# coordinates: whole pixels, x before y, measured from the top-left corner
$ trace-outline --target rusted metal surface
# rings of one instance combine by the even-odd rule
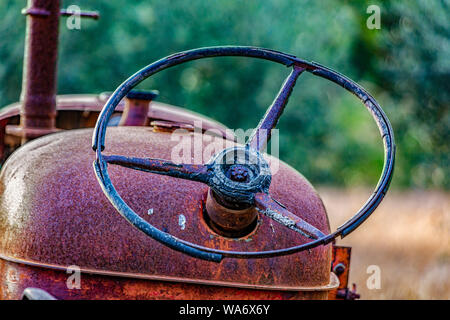
[[[152,101],[150,109],[148,113],[149,124],[154,130],[159,131],[172,132],[177,129],[185,129],[189,131],[199,130],[203,131],[212,130],[220,135],[229,139],[234,139],[233,134],[226,127],[219,123],[182,108],[154,101]],[[106,100],[107,95],[79,94],[75,95],[61,95],[56,97],[57,105],[57,110],[56,125],[58,129],[52,130],[51,132],[39,131],[34,137],[57,131],[91,127],[95,125],[99,113]],[[14,103],[5,107],[0,110],[0,148],[4,148],[0,155],[0,161],[2,162],[16,149],[20,146],[22,131],[18,125],[20,121],[20,113],[21,103]],[[117,116],[120,118],[123,110],[125,106],[125,102],[119,103]],[[201,124],[202,128],[200,129],[194,126]]]
[[[293,247],[287,249],[251,252],[227,251],[201,246],[178,238],[153,226],[137,215],[118,194],[111,181],[107,169],[107,164],[114,164],[142,171],[162,174],[193,181],[203,182],[210,187],[207,202],[207,214],[214,225],[228,232],[235,231],[240,234],[244,231],[255,218],[255,213],[248,209],[255,209],[254,201],[260,212],[284,226],[314,240],[327,238],[323,233],[289,211],[269,196],[268,191],[271,180],[271,175],[268,163],[260,153],[248,147],[234,146],[223,150],[211,158],[206,165],[175,164],[167,160],[120,156],[114,155],[108,157],[97,151],[97,158],[94,164],[97,179],[101,186],[103,191],[121,216],[132,225],[150,237],[172,249],[179,251],[194,257],[211,261],[219,262],[224,258],[265,258],[283,255],[293,249],[298,249]],[[246,181],[238,181],[231,179],[232,173],[237,166],[248,173]],[[222,235],[226,233],[217,232]]]
[[[106,299],[110,300],[125,299],[133,300],[138,299],[148,300],[175,299],[200,300],[285,300],[326,299],[329,291],[337,285],[337,279],[332,276],[328,286],[318,287],[301,287],[294,290],[278,290],[274,288],[231,287],[224,283],[218,285],[206,283],[186,282],[184,278],[174,279],[149,279],[132,275],[109,273],[98,274],[96,273],[82,272],[80,276],[80,288],[69,288],[71,273],[67,273],[65,269],[57,270],[27,265],[15,262],[0,260],[0,274],[6,275],[0,278],[0,299],[21,299],[23,291],[32,286],[36,288],[45,288],[46,293],[57,299],[75,299],[79,300]]]
[[[123,112],[119,125],[124,126],[144,126],[148,124],[148,113],[150,101],[134,99],[126,99],[126,106]]]
[[[57,68],[59,24],[59,17],[70,15],[74,13],[66,10],[60,10],[60,0],[28,0],[27,8],[22,9],[22,14],[26,15],[26,31],[21,100],[20,125],[8,125],[5,132],[9,135],[20,137],[22,143],[35,138],[52,133],[57,132],[55,119],[57,114],[56,100]],[[99,15],[95,12],[78,12],[79,16],[97,19]]]
[[[59,22],[59,0],[28,0],[28,7],[25,11],[27,21],[23,73],[22,91],[21,95],[22,105],[20,121],[20,126],[9,133],[21,136],[24,142],[31,138],[35,138],[37,132],[41,132],[44,134],[51,133],[55,127],[56,107],[56,83]],[[35,14],[46,12],[45,16]]]
[[[338,277],[339,281],[339,286],[335,289],[329,292],[328,298],[333,300],[340,299],[347,300],[351,300],[358,299],[360,296],[356,292],[356,286],[354,283],[351,291],[348,287],[349,283],[348,283],[350,271],[351,247],[343,246],[338,246],[333,243],[332,252],[332,258],[331,271]]]
[[[229,171],[229,174],[227,174],[227,177],[236,182],[249,182],[250,174],[249,176],[249,171],[246,167],[242,165],[236,164],[237,165],[232,165]]]
[[[145,92],[132,90],[127,96],[125,100],[125,105],[119,125],[126,126],[143,126],[148,125],[149,120],[148,115],[151,101],[157,97],[158,93],[154,91]]]
[[[83,18],[90,18],[96,20],[100,18],[100,14],[98,12],[94,11],[89,11],[75,12],[71,10],[63,9],[60,10],[60,15],[65,17],[70,16],[77,15]]]
[[[150,122],[150,126],[154,128],[154,130],[165,132],[172,132],[176,129],[184,129],[193,132],[195,128],[194,127],[193,125],[185,123],[167,121],[155,120],[157,121],[152,121]]]
[[[21,126],[13,125],[7,125],[6,128],[6,134],[15,136],[22,137],[25,135],[25,140],[22,139],[22,142],[42,136],[61,131],[61,129],[55,128],[25,128]]]
[[[78,12],[70,10],[64,9],[59,10],[59,15],[62,16],[66,17],[75,15],[84,18],[90,18],[95,20],[99,19],[100,16],[98,12],[94,11],[88,11]],[[27,7],[29,8],[25,8],[21,11],[23,15],[29,15],[43,18],[47,17],[51,15],[51,12],[45,8]]]
[[[336,296],[337,298],[347,300],[355,300],[360,298],[360,294],[357,293],[357,288],[355,283],[352,284],[352,289],[347,288],[343,289],[339,289]]]
[[[206,202],[206,211],[205,213],[210,221],[210,227],[213,228],[216,233],[228,236],[234,236],[247,234],[249,232],[253,231],[254,227],[252,229],[248,230],[257,217],[257,212],[254,207],[250,207],[238,210],[234,210],[220,205],[217,200],[214,199],[213,191],[209,189]]]
[[[326,287],[330,281],[331,247],[323,246],[288,256],[258,260],[227,259],[218,264],[191,258],[155,242],[133,228],[117,214],[103,194],[95,179],[91,164],[95,157],[90,150],[89,142],[92,130],[84,129],[58,133],[32,141],[15,152],[4,165],[0,177],[1,182],[0,225],[0,252],[3,256],[65,267],[73,265],[92,270],[150,275],[157,278],[174,277],[197,283],[209,281],[237,286],[271,286],[288,290],[300,287]],[[213,231],[203,219],[203,214],[208,187],[201,183],[126,169],[118,166],[111,166],[110,172],[112,180],[120,194],[142,218],[174,236],[205,246],[226,250],[245,251],[271,250],[304,243],[305,238],[259,214],[257,228],[247,236],[235,239],[221,236]],[[280,170],[274,175],[270,190],[271,194],[292,212],[324,232],[329,232],[328,220],[322,202],[310,184],[301,175],[282,163]],[[114,154],[132,154],[138,157],[154,156],[170,159],[172,149],[177,142],[171,141],[168,133],[155,132],[145,127],[115,127],[108,131],[108,151]],[[182,229],[178,222],[180,214],[185,217],[186,225]]]
[[[170,131],[179,128],[184,128],[190,130],[194,130],[200,123],[203,131],[210,130],[216,131],[228,139],[234,139],[232,133],[228,131],[226,127],[218,122],[188,110],[178,107],[156,101],[152,101],[150,111],[149,109],[148,117],[154,126],[164,126]],[[58,128],[63,129],[68,129],[89,127],[93,127],[102,108],[108,96],[107,94],[96,95],[90,94],[76,94],[72,95],[60,95],[56,97],[58,112],[69,111],[80,112],[83,118],[78,121],[74,120],[78,117],[73,114],[70,119],[63,124],[59,123]],[[6,106],[0,110],[0,120],[6,120],[17,117],[20,113],[20,103],[15,103]],[[117,107],[117,112],[123,112],[126,103],[123,101]],[[60,120],[64,115],[57,115],[56,121]]]

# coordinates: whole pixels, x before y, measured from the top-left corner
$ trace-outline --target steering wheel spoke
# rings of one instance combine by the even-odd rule
[[[170,161],[161,159],[129,157],[118,155],[104,155],[103,158],[107,163],[137,170],[164,175],[170,176],[183,179],[206,183],[210,180],[211,172],[208,166],[202,164],[198,165],[190,164],[176,164]]]
[[[296,215],[292,213],[279,203],[275,200],[271,198],[269,194],[263,193],[259,193],[255,195],[255,201],[256,207],[258,211],[266,216],[290,229],[295,231],[311,239],[316,240],[326,236],[322,232],[302,219]]]
[[[295,64],[292,71],[285,80],[279,92],[257,127],[253,132],[248,141],[247,145],[259,151],[264,149],[267,143],[271,139],[272,130],[276,125],[282,114],[298,78],[306,69]]]

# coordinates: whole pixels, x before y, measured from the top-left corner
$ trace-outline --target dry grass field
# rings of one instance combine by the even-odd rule
[[[339,244],[352,246],[352,254],[350,282],[356,283],[362,299],[450,299],[450,193],[441,191],[390,191],[375,213],[358,229],[343,240],[338,240]],[[318,188],[330,216],[330,222],[333,228],[337,227],[362,206],[370,194],[370,190],[345,190],[325,188]],[[381,289],[368,289],[366,283],[371,274],[366,273],[369,265],[378,265],[381,271]]]

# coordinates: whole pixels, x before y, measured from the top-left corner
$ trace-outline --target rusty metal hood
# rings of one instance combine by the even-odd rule
[[[106,198],[95,178],[92,163],[95,156],[91,148],[92,129],[80,129],[53,134],[31,141],[16,151],[3,166],[0,176],[0,257],[12,261],[58,269],[64,269],[72,265],[79,266],[84,272],[111,274],[130,277],[262,288],[298,289],[324,287],[330,283],[331,246],[320,246],[311,250],[287,256],[267,259],[225,259],[219,264],[196,259],[171,250],[144,235],[122,219]],[[208,187],[200,183],[112,166],[110,170],[112,180],[118,191],[131,208],[156,227],[185,240],[206,246],[227,250],[246,251],[270,250],[282,248],[306,242],[304,238],[263,216],[258,217],[258,225],[254,231],[243,238],[231,239],[216,235],[202,219]],[[270,193],[291,211],[326,234],[330,231],[327,216],[321,200],[309,182],[293,169],[282,162],[280,168],[272,178]],[[115,154],[170,159],[172,148],[177,142],[170,139],[170,134],[166,132],[155,132],[149,127],[114,127],[107,130],[108,151]]]

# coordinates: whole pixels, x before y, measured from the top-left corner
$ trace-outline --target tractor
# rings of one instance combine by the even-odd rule
[[[387,192],[393,174],[395,151],[393,131],[388,119],[376,100],[359,85],[343,75],[320,64],[300,59],[293,55],[268,49],[246,46],[224,46],[200,48],[173,54],[150,64],[133,74],[111,93],[56,95],[59,18],[71,12],[60,9],[60,0],[30,0],[23,12],[27,20],[21,101],[0,109],[0,299],[341,299],[357,299],[356,287],[348,288],[351,248],[336,245],[336,238],[343,238],[355,230],[373,213]],[[378,184],[364,206],[336,230],[331,232],[326,210],[314,187],[296,170],[265,151],[298,78],[305,72],[335,83],[358,97],[371,114],[379,129],[384,146],[384,166]],[[157,101],[157,91],[134,89],[139,83],[161,71],[190,61],[226,56],[268,60],[291,70],[278,93],[247,141],[241,142],[223,125],[203,115]],[[193,153],[174,161],[174,149],[180,146],[182,140]],[[223,146],[206,159],[201,155],[212,139]],[[82,17],[99,18],[96,12],[81,12]]]

